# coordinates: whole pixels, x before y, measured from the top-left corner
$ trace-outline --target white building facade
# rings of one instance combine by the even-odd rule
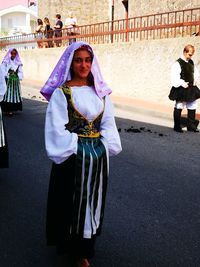
[[[11,7],[0,10],[0,31],[1,37],[5,36],[9,36],[23,34],[27,34],[35,31],[36,26],[37,22],[37,10],[33,8],[29,8],[22,5],[17,5]]]

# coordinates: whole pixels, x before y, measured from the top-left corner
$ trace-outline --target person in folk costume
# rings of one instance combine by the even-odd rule
[[[181,113],[183,108],[187,107],[187,121],[186,125],[188,131],[195,132],[200,132],[197,128],[199,122],[195,118],[196,111],[197,105],[197,99],[200,98],[200,91],[196,84],[199,77],[199,73],[197,68],[194,64],[193,60],[191,59],[194,54],[195,50],[194,46],[189,44],[184,47],[183,51],[183,55],[172,65],[171,72],[171,82],[173,86],[168,97],[172,100],[176,100],[173,114],[174,120],[174,131],[178,132],[183,133],[182,127],[182,122]],[[184,121],[183,124],[184,126]]]
[[[0,106],[0,168],[8,168],[8,149],[6,137],[2,114],[1,105]],[[0,102],[2,101],[7,88],[6,87],[5,77],[4,73],[2,69],[2,66],[0,66]]]
[[[96,236],[100,234],[103,218],[107,183],[109,167],[108,162],[109,156],[116,155],[122,151],[121,144],[113,113],[113,107],[109,95],[111,91],[104,81],[102,77],[96,57],[90,45],[84,42],[77,42],[70,45],[64,52],[46,83],[40,92],[49,102],[46,114],[45,131],[45,141],[47,153],[49,157],[53,162],[50,179],[47,208],[47,220],[46,224],[47,244],[56,246],[58,254],[66,253],[74,258],[77,267],[88,267],[90,258],[94,256],[94,247]]]
[[[2,110],[8,114],[6,115],[8,115],[12,116],[14,111],[18,111],[18,110],[22,111],[22,104],[21,89],[20,82],[23,78],[22,62],[21,61],[18,51],[14,48],[10,48],[6,55],[5,56],[1,64],[3,70],[5,74],[6,79],[7,89],[6,93],[2,102]]]

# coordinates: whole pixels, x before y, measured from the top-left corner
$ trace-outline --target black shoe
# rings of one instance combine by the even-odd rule
[[[197,129],[193,129],[187,128],[187,131],[192,132],[196,132],[196,133],[200,131],[196,128]]]
[[[181,133],[183,133],[184,132],[181,127],[174,127],[174,131]]]
[[[6,112],[5,115],[9,117],[12,117],[14,115],[13,112]]]

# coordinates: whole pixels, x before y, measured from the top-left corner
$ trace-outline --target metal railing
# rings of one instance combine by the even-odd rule
[[[191,9],[187,9],[179,11],[168,12],[130,18],[99,23],[75,27],[73,33],[72,30],[62,29],[62,36],[58,37],[46,38],[44,34],[31,34],[0,38],[0,49],[6,49],[12,46],[22,49],[30,49],[41,46],[42,47],[65,46],[74,41],[81,40],[89,42],[87,43],[101,44],[115,42],[132,42],[142,40],[146,40],[168,38],[172,38],[196,35],[200,32],[200,8],[195,8]]]

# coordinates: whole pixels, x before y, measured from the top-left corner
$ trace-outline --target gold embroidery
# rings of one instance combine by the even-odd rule
[[[85,135],[82,134],[78,134],[79,137],[91,138],[95,138],[100,137],[100,132],[96,132],[96,133],[93,132],[88,135],[83,134]]]
[[[79,137],[87,137],[92,138],[99,137],[100,135],[99,128],[100,130],[100,123],[103,115],[103,111],[99,114],[92,121],[88,121],[86,117],[77,110],[74,105],[72,95],[71,88],[67,86],[62,86],[60,89],[62,90],[66,97],[68,104],[68,112],[69,120],[68,124],[65,125],[66,129],[70,131],[70,132],[74,132],[78,134]],[[104,104],[105,106],[105,101]]]

